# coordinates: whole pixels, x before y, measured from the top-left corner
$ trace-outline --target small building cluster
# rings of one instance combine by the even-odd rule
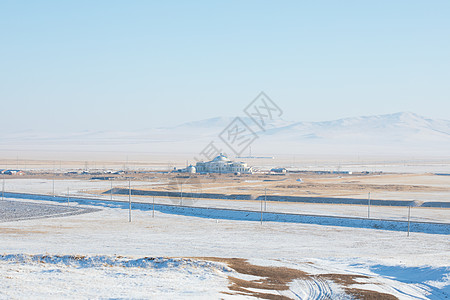
[[[64,173],[67,175],[101,175],[105,174],[122,175],[126,173],[126,172],[121,170],[117,171],[107,170],[79,170],[75,171],[71,171]]]
[[[230,173],[251,174],[253,171],[251,167],[247,166],[247,164],[243,162],[236,162],[229,160],[226,156],[221,153],[221,154],[210,161],[204,162],[197,162],[195,166],[190,165],[185,169],[182,170],[182,172],[193,173]]]

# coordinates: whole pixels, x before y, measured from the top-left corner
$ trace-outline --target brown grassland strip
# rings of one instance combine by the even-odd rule
[[[29,230],[17,228],[14,228],[0,227],[0,233],[3,234],[21,234],[25,235],[30,234],[44,234],[48,233],[47,231],[37,230]]]
[[[329,280],[341,285],[348,294],[358,299],[382,299],[393,300],[398,298],[392,295],[369,290],[358,289],[349,287],[349,285],[359,283],[354,279],[370,277],[360,275],[338,274],[311,275],[300,270],[285,267],[265,266],[260,266],[249,263],[246,259],[238,258],[199,257],[195,258],[196,259],[219,262],[225,263],[237,273],[259,277],[259,279],[249,280],[240,279],[232,276],[228,276],[229,284],[229,290],[234,292],[223,292],[223,294],[252,296],[257,298],[266,299],[292,299],[286,296],[269,292],[284,291],[289,289],[289,284],[296,279],[310,279],[319,278],[323,280]],[[267,290],[267,292],[255,291],[251,289]]]

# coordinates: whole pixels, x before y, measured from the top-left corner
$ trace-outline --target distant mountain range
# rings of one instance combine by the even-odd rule
[[[293,154],[377,154],[450,156],[450,120],[431,119],[409,112],[347,118],[332,121],[312,122],[302,122],[279,120],[273,120],[267,123],[264,131],[255,126],[252,120],[246,117],[240,118],[260,136],[252,145],[253,153],[262,155]],[[138,152],[183,153],[199,153],[210,141],[214,141],[226,152],[232,153],[220,140],[218,136],[234,118],[219,117],[203,120],[190,122],[171,127],[165,127],[129,132],[97,131],[88,131],[63,135],[30,131],[2,135],[0,143],[0,150],[10,149],[20,151],[24,150],[55,151],[114,151],[126,153]]]

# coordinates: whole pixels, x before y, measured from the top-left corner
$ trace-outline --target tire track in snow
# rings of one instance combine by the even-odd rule
[[[338,295],[333,290],[330,285],[328,281],[318,277],[302,280],[296,280],[292,286],[291,285],[290,291],[299,299],[336,299]]]

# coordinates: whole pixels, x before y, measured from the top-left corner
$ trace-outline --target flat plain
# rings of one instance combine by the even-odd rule
[[[100,295],[107,298],[215,298],[318,299],[325,297],[336,299],[369,299],[373,297],[387,299],[441,299],[449,296],[450,235],[413,232],[408,237],[405,231],[279,222],[262,222],[169,213],[152,208],[152,203],[218,209],[223,208],[249,211],[280,212],[342,217],[367,218],[368,205],[274,201],[261,201],[262,195],[277,196],[324,197],[366,199],[370,191],[372,199],[447,203],[449,198],[450,177],[427,173],[360,173],[346,174],[306,172],[277,175],[264,173],[238,176],[226,175],[192,175],[158,172],[137,172],[112,176],[106,180],[100,180],[98,175],[51,174],[35,172],[35,174],[5,178],[6,201],[0,203],[26,203],[34,207],[57,207],[62,210],[74,209],[91,211],[84,214],[53,216],[49,218],[25,218],[16,221],[4,219],[0,224],[2,252],[0,263],[2,277],[0,297],[71,298],[88,298]],[[437,207],[412,207],[411,221],[449,223],[449,209]],[[397,220],[407,220],[407,206],[373,205],[370,209],[371,218]],[[115,192],[129,187],[133,191],[184,191],[184,197],[166,196],[131,195],[132,203],[148,203],[147,208],[132,206],[130,223],[127,203],[129,195]],[[198,193],[251,195],[249,199],[231,199],[186,197],[190,193]],[[46,195],[45,199],[14,197],[11,193]],[[94,204],[77,201],[76,197],[96,199]],[[136,286],[134,291],[125,286]]]

